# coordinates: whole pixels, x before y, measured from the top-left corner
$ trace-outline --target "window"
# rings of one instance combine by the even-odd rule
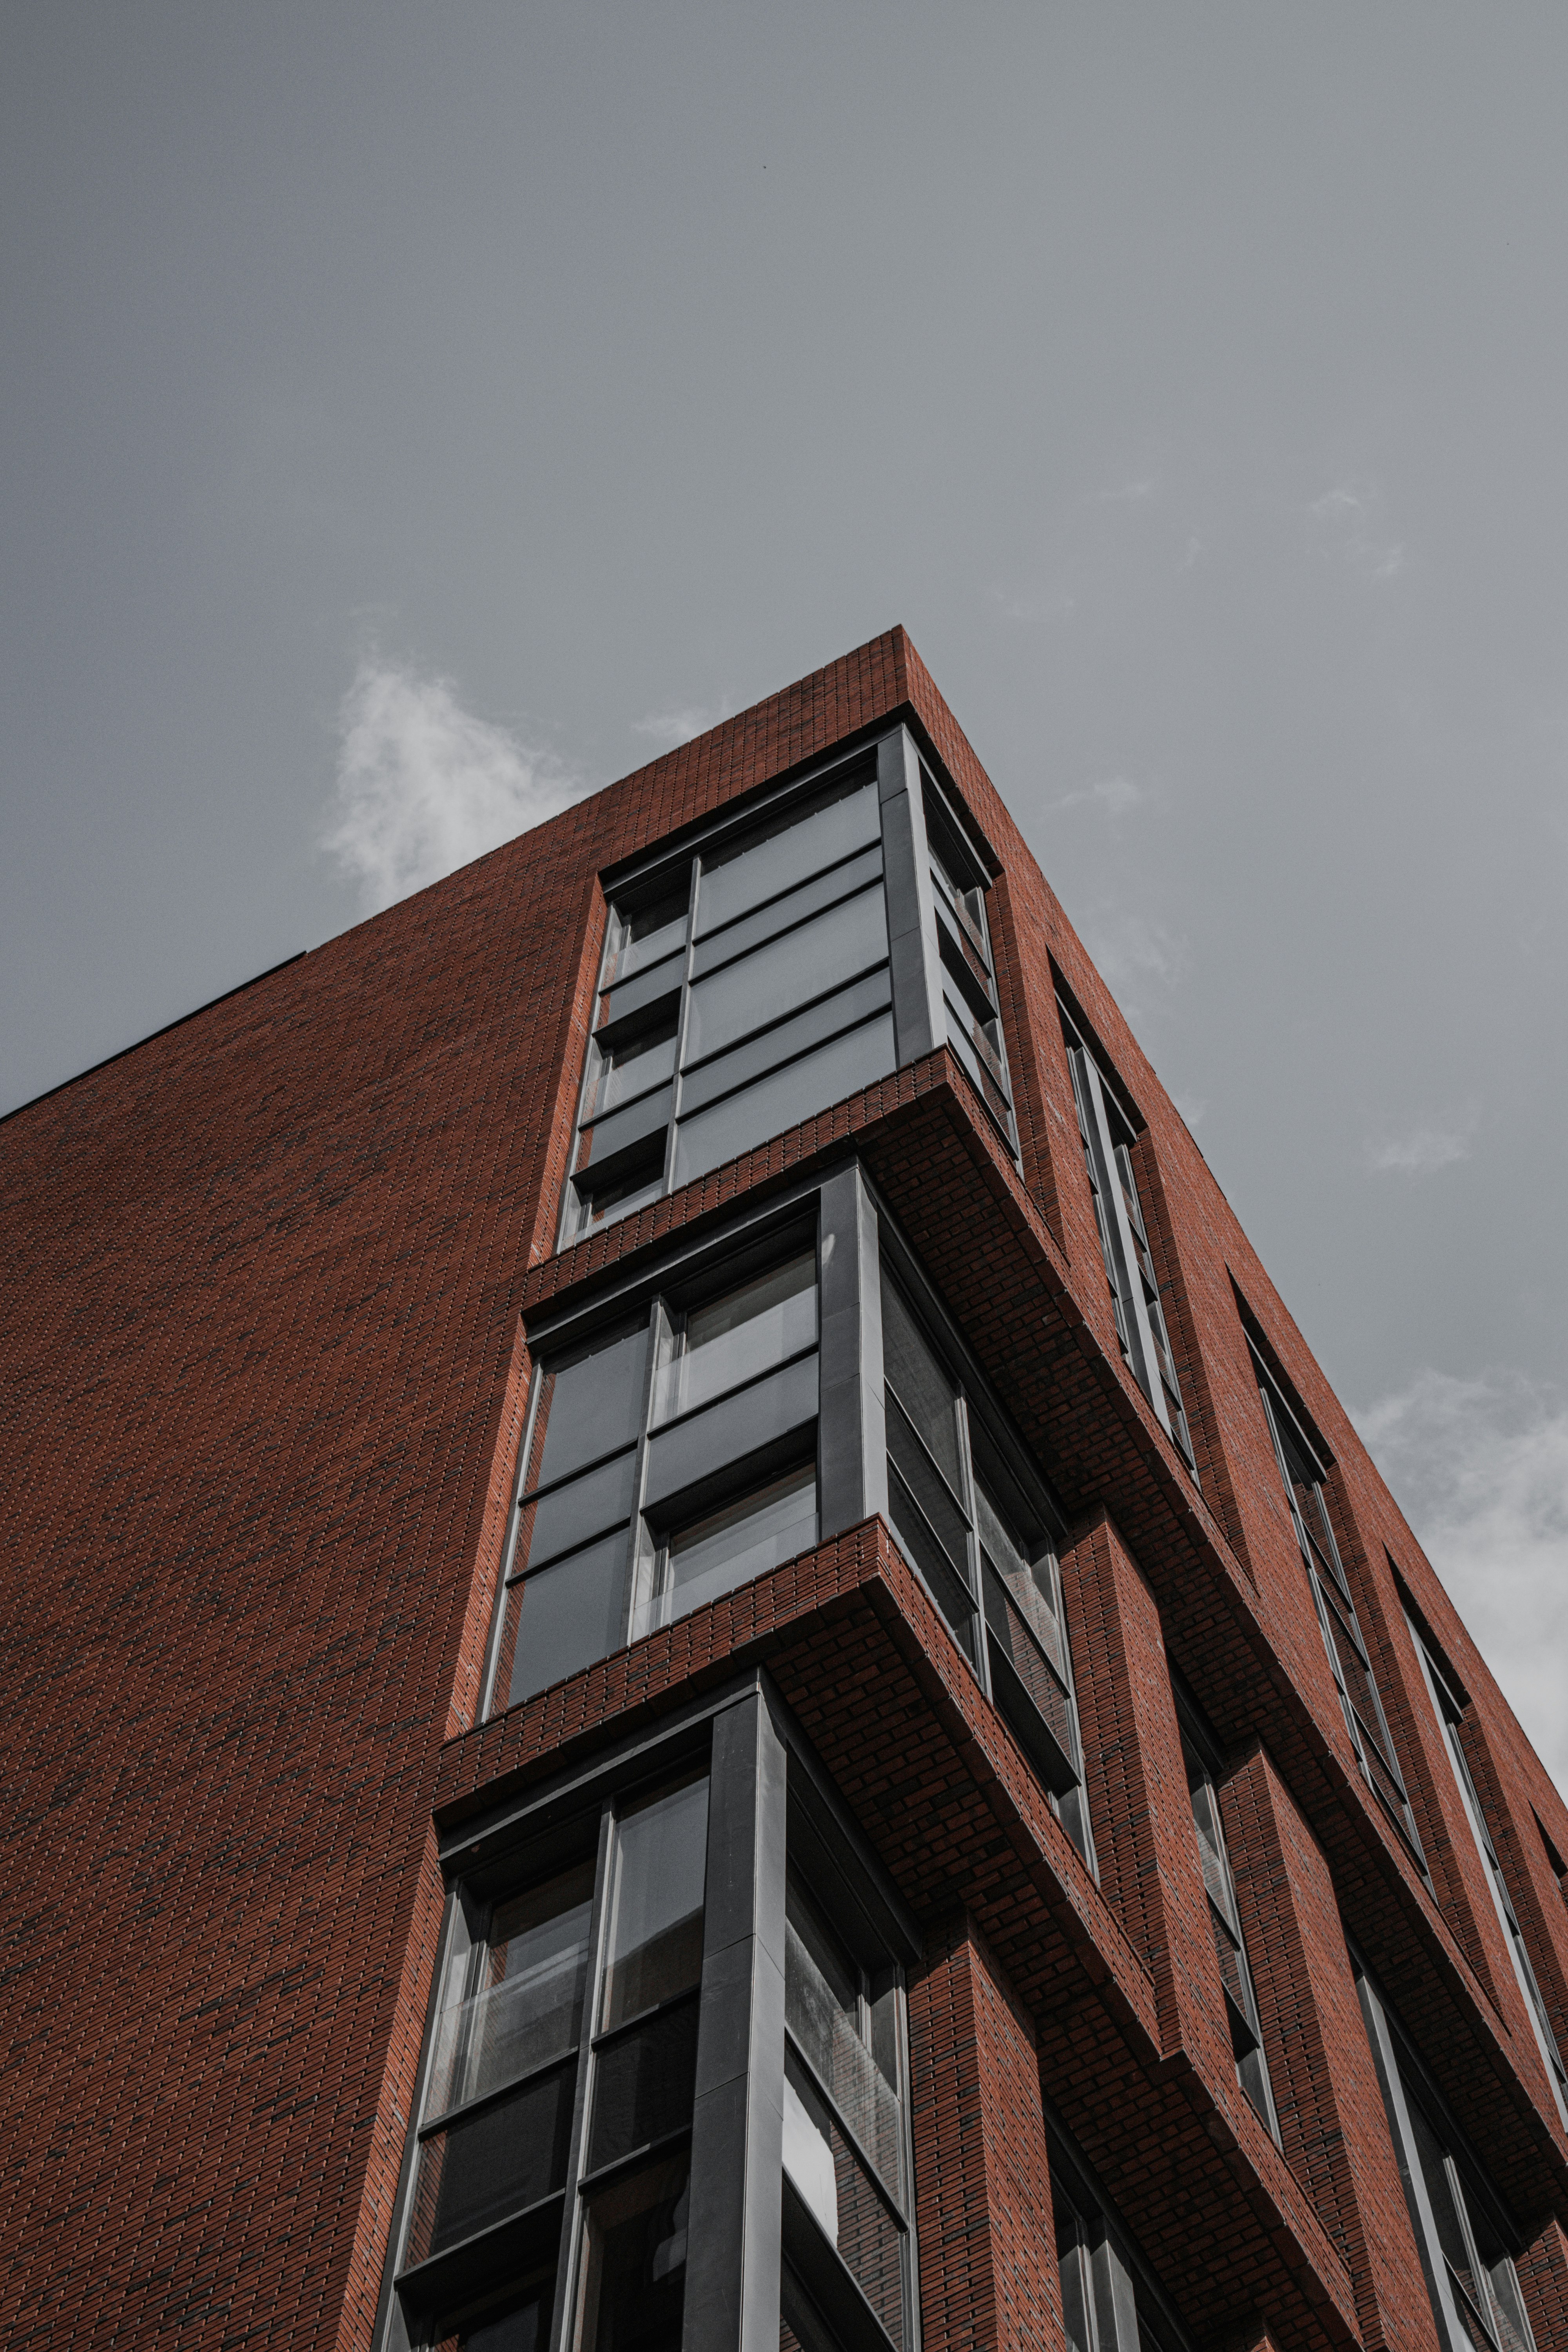
[[[1107,1081],[1068,1011],[1059,1003],[1079,1129],[1119,1342],[1129,1367],[1195,1478],[1195,1462],[1145,1220],[1131,1157],[1138,1135],[1116,1089]]]
[[[1161,2307],[1156,2323],[1148,2307],[1157,2294],[1144,2263],[1082,2184],[1069,2191],[1053,2167],[1051,2184],[1064,2326],[1068,2352],[1161,2352],[1162,2342],[1185,2343],[1172,2315]]]
[[[1443,1734],[1464,1808],[1490,1885],[1492,1895],[1561,2117],[1568,2127],[1568,2074],[1552,2026],[1460,1738],[1465,1705],[1451,1674],[1440,1661],[1436,1651],[1412,1622],[1410,1631]]]
[[[966,833],[901,729],[875,748],[777,797],[763,812],[721,818],[696,845],[645,866],[615,884],[561,1233],[562,1244],[638,1208],[875,1081],[946,1039],[1013,1148],[1012,1112],[984,908],[987,874]]]
[[[1357,1984],[1413,2227],[1421,2256],[1441,2345],[1449,2352],[1533,2352],[1533,2340],[1520,2293],[1510,2249],[1520,2244],[1519,2235],[1393,2010],[1361,1961],[1355,1960]]]
[[[1398,1766],[1380,1694],[1331,1524],[1324,1490],[1327,1467],[1254,1347],[1254,1366],[1296,1536],[1310,1580],[1321,1631],[1352,1743],[1363,1776],[1405,1841],[1424,1874],[1426,1866],[1412,1811]]]
[[[629,1322],[542,1360],[535,1374],[521,1486],[486,1710],[499,1712],[816,1543],[817,1284],[816,1235],[797,1228],[794,1236],[771,1240],[695,1273],[685,1267]]]
[[[921,1311],[885,1264],[889,1240],[885,1227],[880,1292],[889,1523],[988,1694],[1016,1736],[1047,1789],[1052,1807],[1092,1869],[1092,1845],[1082,1785],[1081,1750],[1049,1507],[1025,1455],[973,1377],[958,1377],[955,1352],[940,1345],[933,1301]]]
[[[1012,1144],[1016,1132],[985,904],[988,877],[952,812],[945,805],[928,771],[922,769],[923,800],[936,921],[946,1040],[970,1076],[989,1111]]]
[[[405,2341],[464,2346],[471,2352],[545,2352],[558,2277],[581,2236],[569,2339],[579,2352],[679,2352],[685,2260],[684,2215],[695,2075],[706,1861],[708,1777],[689,1769],[651,1790],[628,1795],[579,1830],[577,1859],[487,1898],[466,1893],[457,1908],[431,2048],[396,2284]]]
[[[781,2336],[819,2346],[859,2336],[910,2352],[910,2315],[914,2301],[901,1986],[898,1969],[889,1962],[869,1969],[850,1948],[795,1867],[786,1884],[784,2106],[784,2287]],[[868,2336],[861,2304],[874,2315],[880,2336]]]
[[[1173,1686],[1182,1729],[1182,1744],[1201,1865],[1208,1900],[1209,1922],[1219,1967],[1238,2081],[1258,2115],[1277,2141],[1279,2135],[1252,1978],[1240,1922],[1215,1776],[1219,1761],[1215,1745],[1201,1722],[1195,1704],[1173,1677]]]

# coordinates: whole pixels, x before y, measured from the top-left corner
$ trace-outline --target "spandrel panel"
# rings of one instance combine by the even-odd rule
[[[882,889],[879,885],[805,922],[690,988],[683,1062],[688,1066],[728,1047],[806,1003],[844,984],[888,956],[888,943]]]
[[[696,1984],[700,1977],[706,1852],[708,1783],[703,1776],[662,1791],[628,1811],[618,1823],[603,2025],[606,2031]]]
[[[681,1184],[795,1126],[892,1072],[896,1065],[892,1019],[884,1014],[786,1066],[695,1118],[681,1120],[677,1134],[675,1183]]]
[[[517,1612],[508,1705],[514,1705],[621,1646],[626,1638],[629,1530],[623,1528],[584,1550],[566,1557],[513,1587],[508,1600]]]
[[[560,1368],[547,1366],[542,1379],[526,1488],[551,1483],[637,1439],[642,1408],[648,1335],[647,1324],[598,1340],[584,1354]]]
[[[880,837],[877,786],[874,781],[841,790],[832,800],[818,799],[793,811],[733,850],[705,858],[699,886],[697,933],[700,938],[765,899],[773,898]]]

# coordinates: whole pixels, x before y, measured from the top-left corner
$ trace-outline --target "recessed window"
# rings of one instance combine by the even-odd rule
[[[1131,1371],[1195,1477],[1195,1460],[1145,1217],[1132,1161],[1138,1136],[1116,1087],[1109,1081],[1070,1012],[1058,1001],[1080,1134],[1119,1344]]]
[[[668,1622],[815,1545],[817,1530],[816,1467],[805,1465],[677,1530],[668,1538],[649,1609],[649,1624]]]
[[[1413,1813],[1397,1761],[1380,1693],[1333,1531],[1325,1492],[1328,1466],[1255,1346],[1254,1368],[1297,1538],[1310,1581],[1323,1638],[1353,1748],[1364,1777],[1405,1841],[1425,1875],[1426,1864]]]
[[[1488,1877],[1495,1906],[1560,2116],[1568,2127],[1568,2074],[1549,2017],[1510,1890],[1471,1771],[1461,1735],[1467,1707],[1454,1676],[1429,1640],[1411,1622],[1410,1632],[1442,1732],[1465,1812]]]
[[[1208,1740],[1196,1718],[1195,1702],[1189,1707],[1178,1688],[1177,1706],[1182,1721],[1182,1744],[1199,1856],[1208,1903],[1210,1930],[1217,1960],[1238,2082],[1265,2126],[1278,2141],[1279,2135],[1253,1979],[1242,1929]]]
[[[1008,1722],[1047,1790],[1050,1804],[1092,1869],[1092,1846],[1082,1786],[1081,1749],[1057,1563],[1047,1506],[1023,1455],[974,1380],[960,1373],[957,1354],[943,1349],[932,1302],[921,1309],[884,1264],[880,1293],[889,1521],[894,1532],[994,1705]]]

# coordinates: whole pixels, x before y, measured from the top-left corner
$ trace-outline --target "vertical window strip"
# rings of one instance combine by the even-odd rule
[[[1451,1683],[1414,1623],[1407,1618],[1412,1638],[1446,1745],[1464,1811],[1484,1866],[1515,1973],[1563,2123],[1568,2129],[1568,2072],[1554,2033],[1460,1737],[1464,1708]]]
[[[1209,1906],[1210,1923],[1228,2013],[1238,2082],[1270,2135],[1279,2142],[1279,2131],[1251,1971],[1240,1921],[1217,1790],[1211,1769],[1184,1729],[1182,1738],[1195,1834]]]
[[[1117,1335],[1122,1355],[1195,1481],[1195,1459],[1158,1276],[1131,1156],[1137,1138],[1064,1004],[1058,999],[1079,1125]]]
[[[1394,1750],[1381,1696],[1332,1530],[1324,1493],[1325,1474],[1257,1350],[1251,1349],[1260,1396],[1292,1523],[1315,1601],[1321,1633],[1351,1742],[1363,1777],[1398,1828],[1425,1877],[1428,1874],[1414,1815]]]

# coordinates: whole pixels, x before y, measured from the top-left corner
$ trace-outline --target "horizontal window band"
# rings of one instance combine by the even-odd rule
[[[890,970],[884,956],[842,986],[837,984],[773,1024],[763,1024],[746,1037],[681,1071],[679,1117],[685,1120],[888,1008],[891,1003]],[[777,1050],[771,1051],[768,1041],[777,1039]],[[733,1076],[726,1066],[734,1063]]]
[[[697,1982],[655,2002],[635,2015],[617,2021],[615,2026],[601,2030],[593,2036],[590,2044],[596,2057],[608,2048],[625,2040],[664,2014],[674,2011],[697,2000],[700,1994],[700,1983]]]
[[[769,1378],[817,1353],[819,1342],[814,1338],[809,1343],[779,1359],[762,1371],[737,1381],[732,1387],[720,1391],[682,1412],[670,1415],[651,1426],[650,1441],[674,1432],[702,1412],[727,1403],[763,1380]]]
[[[601,1454],[581,1464],[554,1480],[541,1484],[519,1497],[519,1507],[547,1499],[573,1484],[581,1477],[585,1477],[626,1454],[635,1453],[637,1440],[628,1444],[624,1443]]]
[[[566,2199],[563,2188],[402,2273],[395,2284],[404,2308],[419,2319],[432,2319],[493,2281],[503,2282],[509,2271],[529,2268],[558,2242]]]
[[[610,1537],[626,1530],[630,1524],[629,1519],[622,1519],[601,1530],[583,1542],[574,1542],[567,1551],[553,1553],[547,1560],[532,1561],[523,1568],[513,1570],[507,1578],[507,1590],[526,1583],[531,1579],[568,1567],[584,1553],[596,1549]]]
[[[582,2047],[580,2041],[564,2052],[561,2052],[514,2075],[482,2094],[442,2111],[420,2125],[417,2138],[422,2143],[510,2096],[514,2093],[552,2074],[575,2066]]]
[[[677,1119],[673,1182],[677,1187],[816,1117],[894,1073],[897,1065],[892,1017],[886,1010],[804,1053],[700,1111]]]
[[[761,945],[788,934],[798,924],[841,903],[884,878],[880,843],[874,843],[752,909],[743,911],[722,927],[703,936],[697,943],[692,959],[692,980],[703,978]]]
[[[577,2184],[579,2197],[590,2194],[642,2164],[670,2152],[690,2140],[691,2122],[687,2121],[647,2142],[617,2157],[593,2172],[582,2175]]]

